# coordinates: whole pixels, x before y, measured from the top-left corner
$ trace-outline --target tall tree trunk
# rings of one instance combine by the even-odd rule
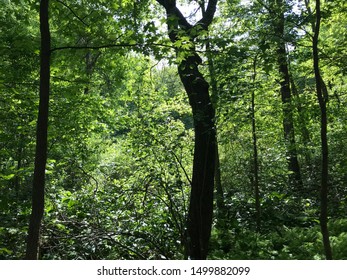
[[[225,216],[226,212],[224,200],[224,193],[221,179],[220,164],[219,148],[217,138],[216,140],[216,144],[215,175],[216,200],[217,208],[219,215],[220,220],[225,218]],[[212,104],[216,109],[218,102],[218,96],[217,83],[215,77],[215,72],[214,68],[213,59],[210,53],[210,44],[208,40],[206,47],[207,51],[207,56],[209,68],[210,81],[211,87],[211,96]]]
[[[48,119],[49,98],[50,82],[50,41],[49,18],[49,0],[41,0],[40,5],[40,30],[41,34],[40,75],[40,96],[38,118],[37,122],[36,143],[35,166],[34,170],[32,196],[32,210],[30,218],[29,228],[27,240],[26,254],[25,259],[38,259],[39,243],[41,223],[44,211],[44,197],[45,175],[45,170],[47,158],[47,141]]]
[[[213,202],[214,179],[216,150],[216,138],[214,124],[214,110],[209,97],[208,84],[201,74],[198,70],[197,65],[189,58],[179,66],[179,74],[186,91],[188,95],[193,114],[195,134],[193,172],[191,193],[187,224],[188,242],[188,254],[191,259],[206,259],[208,251],[208,246],[212,224]]]
[[[312,163],[312,158],[310,148],[311,139],[309,130],[307,126],[307,117],[305,114],[305,110],[303,106],[302,105],[300,97],[294,80],[291,74],[290,76],[290,80],[293,97],[296,108],[298,115],[299,125],[300,133],[301,131],[302,142],[304,146],[303,155],[304,153],[306,171],[308,174],[308,178],[312,178],[313,175],[315,171],[314,165]],[[304,193],[309,194],[309,190],[308,186],[305,186],[303,190]]]
[[[295,80],[292,74],[290,60],[288,60],[288,68],[289,74],[290,86],[296,108],[297,109],[301,132],[304,146],[308,147],[311,140],[310,133],[307,127],[307,122],[305,114],[305,111],[301,103],[301,102],[298,90],[296,85]],[[310,157],[307,161],[309,164],[311,161]]]
[[[311,140],[310,139],[310,133],[307,127],[307,122],[306,117],[304,114],[304,109],[301,103],[299,94],[293,78],[291,74],[290,77],[290,81],[292,93],[295,100],[296,107],[298,114],[303,142],[304,146],[308,147]],[[311,159],[309,154],[306,153],[306,158],[307,164],[311,164]]]
[[[221,178],[219,147],[218,142],[218,138],[216,138],[216,144],[215,171],[216,209],[216,226],[218,238],[221,242],[221,249],[227,254],[230,250],[230,243],[231,245],[227,224],[227,210],[225,205],[224,194]],[[206,50],[210,82],[211,99],[213,107],[216,109],[218,105],[218,98],[219,100],[217,83],[214,64],[213,57],[211,51],[210,41],[207,36],[206,43]],[[205,1],[201,1],[200,6],[201,7],[203,16],[205,16]],[[216,133],[217,135],[217,128]]]
[[[300,191],[303,189],[303,185],[299,163],[297,153],[295,138],[294,126],[292,110],[292,95],[290,85],[290,78],[287,60],[287,55],[284,38],[285,17],[284,16],[284,5],[283,0],[276,0],[278,15],[276,15],[277,20],[275,20],[275,32],[278,38],[277,49],[277,56],[280,78],[282,106],[283,108],[283,123],[284,137],[286,145],[288,165],[289,175],[289,184],[292,188]]]
[[[320,222],[322,237],[323,235],[323,243],[325,251],[326,259],[333,259],[332,251],[329,238],[328,221],[328,151],[327,126],[327,100],[328,102],[327,90],[323,82],[320,71],[319,62],[319,53],[318,48],[319,36],[321,20],[321,11],[320,0],[316,0],[316,21],[314,25],[314,34],[312,43],[313,55],[313,62],[316,84],[316,91],[319,104],[321,112],[321,151],[322,155],[321,172],[321,194],[320,192],[321,199]]]
[[[253,177],[254,175],[253,185],[255,197],[256,222],[256,228],[258,232],[260,231],[261,227],[261,214],[260,199],[259,176],[258,150],[257,137],[256,129],[255,108],[255,91],[253,88],[251,95],[251,107],[252,129],[252,133],[253,155]],[[257,73],[256,68],[257,61],[257,57],[254,58],[253,69],[253,83],[255,86],[256,77]]]
[[[226,210],[224,200],[224,193],[222,184],[221,180],[220,163],[219,149],[218,142],[216,139],[216,143],[215,176],[216,202],[217,208],[217,223],[218,225],[218,220],[222,221],[222,225],[226,217]],[[207,37],[206,44],[206,49],[208,66],[210,79],[210,85],[211,97],[212,105],[217,109],[218,100],[219,98],[215,70],[213,58],[211,52],[210,40]],[[203,16],[205,16],[205,4],[202,0],[201,7]]]
[[[214,177],[215,170],[216,148],[216,134],[214,122],[215,112],[209,94],[209,85],[197,67],[202,62],[196,51],[194,43],[194,38],[199,35],[191,30],[196,31],[196,26],[206,30],[212,21],[216,8],[217,0],[210,0],[204,16],[195,26],[190,25],[176,6],[176,0],[156,0],[165,8],[167,16],[168,32],[171,42],[176,43],[180,38],[179,31],[189,38],[190,49],[188,54],[186,50],[176,47],[177,56],[182,60],[178,66],[178,72],[181,80],[187,93],[193,116],[195,133],[193,171],[190,201],[187,223],[187,237],[186,248],[187,254],[190,259],[207,259],[208,247],[212,227],[213,205]]]

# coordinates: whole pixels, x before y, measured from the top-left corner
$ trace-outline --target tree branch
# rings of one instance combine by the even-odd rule
[[[66,4],[60,0],[54,0],[61,4],[68,9],[69,9],[72,14],[81,22],[86,26],[88,27],[89,25],[85,23],[83,19],[78,16],[72,9],[71,7],[70,7]]]
[[[212,22],[215,13],[218,0],[210,0],[206,9],[203,14],[204,14],[202,19],[201,20],[197,22],[196,26],[198,25],[202,27],[205,30],[207,30],[209,26]]]
[[[181,161],[175,153],[176,152],[172,151],[171,152],[175,158],[179,165],[183,171],[190,185],[191,186],[192,186],[192,182],[190,178]]]
[[[176,0],[157,0],[157,2],[165,8],[167,15],[167,22],[169,30],[169,36],[172,42],[175,42],[177,39],[177,32],[180,27],[182,30],[189,31],[187,32],[192,39],[197,36],[189,34],[191,30],[198,26],[202,28],[203,30],[207,30],[209,26],[212,22],[215,13],[218,0],[210,0],[206,9],[207,10],[203,9],[203,15],[202,19],[198,21],[195,25],[191,25],[183,15],[176,5]],[[171,22],[171,17],[178,18],[176,23],[173,19]]]
[[[171,45],[161,44],[153,43],[149,44],[149,45],[137,43],[132,44],[128,43],[120,43],[118,44],[107,44],[96,46],[66,46],[56,47],[51,49],[51,52],[54,52],[59,50],[76,49],[74,50],[91,49],[96,50],[101,49],[110,48],[114,48],[133,47],[138,47],[142,48],[148,46],[157,46],[162,47],[175,48]]]
[[[177,8],[175,0],[157,0],[158,3],[162,5],[165,9],[167,14],[167,18],[168,20],[170,16],[176,16],[178,20],[178,25],[183,29],[188,30],[192,28],[192,26],[186,19],[178,8]]]

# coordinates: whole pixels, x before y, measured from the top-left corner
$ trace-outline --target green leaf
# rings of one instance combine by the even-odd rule
[[[15,174],[11,174],[7,175],[0,174],[0,177],[5,180],[10,180],[15,177]]]
[[[0,255],[5,255],[6,254],[10,255],[14,252],[6,248],[0,248]]]

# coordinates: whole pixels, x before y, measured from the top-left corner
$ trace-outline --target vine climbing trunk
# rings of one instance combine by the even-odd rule
[[[41,42],[40,65],[40,75],[39,106],[36,136],[36,144],[35,163],[33,179],[32,198],[32,209],[29,226],[27,242],[25,259],[38,259],[39,249],[39,243],[41,223],[44,211],[44,198],[45,172],[47,157],[47,141],[48,119],[49,98],[50,84],[50,44],[49,13],[49,0],[41,0],[40,5],[40,22]]]
[[[214,122],[215,112],[209,94],[209,84],[199,70],[198,67],[202,61],[195,48],[194,39],[199,35],[199,30],[207,30],[212,21],[216,8],[217,0],[210,0],[205,13],[201,20],[192,26],[185,18],[177,7],[175,0],[156,0],[165,8],[167,17],[168,33],[170,39],[176,48],[176,52],[180,62],[178,66],[179,75],[188,96],[193,116],[195,133],[193,171],[191,187],[191,192],[187,223],[186,246],[187,256],[191,259],[207,259],[208,247],[212,226],[213,204],[214,179],[216,152],[216,135]],[[188,37],[188,42],[184,42],[189,46],[189,50],[180,48],[183,40],[187,40]]]

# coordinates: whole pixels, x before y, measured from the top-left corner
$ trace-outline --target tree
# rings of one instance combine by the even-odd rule
[[[287,59],[286,43],[285,38],[286,37],[285,30],[285,2],[282,0],[277,0],[273,6],[273,10],[270,8],[270,15],[274,20],[274,33],[276,45],[277,60],[279,73],[280,75],[281,95],[283,110],[283,123],[284,137],[286,144],[289,175],[289,185],[298,191],[302,191],[303,185],[296,147],[292,105],[292,90],[290,86],[290,76]]]
[[[50,61],[51,49],[49,21],[49,0],[42,0],[40,3],[40,29],[41,33],[40,76],[40,96],[38,117],[37,121],[36,142],[35,167],[34,171],[32,195],[32,212],[31,212],[25,259],[37,259],[39,251],[39,243],[41,223],[44,211],[45,177],[45,173],[47,157],[47,142],[48,120],[49,97],[50,87]]]
[[[214,124],[215,113],[209,95],[209,85],[199,70],[198,66],[202,61],[196,50],[195,42],[194,41],[202,31],[207,30],[213,19],[216,8],[217,0],[210,0],[205,13],[201,20],[192,26],[184,17],[176,5],[176,0],[158,0],[157,2],[165,8],[166,12],[166,19],[168,27],[168,34],[171,41],[175,47],[178,61],[178,72],[188,96],[194,119],[195,139],[192,182],[187,224],[187,256],[192,259],[206,259],[208,252],[208,245],[211,233],[212,224],[214,183],[216,136]]]
[[[224,192],[221,179],[221,170],[219,150],[218,138],[217,136],[216,141],[215,176],[215,180],[216,212],[216,228],[220,234],[220,239],[225,240],[226,226],[227,220],[226,213],[226,209],[224,201]],[[216,110],[218,108],[219,98],[218,85],[216,73],[214,63],[213,53],[212,52],[209,32],[207,32],[207,37],[205,38],[206,58],[208,66],[208,72],[212,104]],[[203,16],[205,16],[206,10],[205,1],[199,1],[199,5]],[[227,251],[229,246],[223,245],[225,251]],[[215,130],[218,136],[217,127]]]
[[[328,187],[329,167],[328,163],[329,159],[328,151],[329,153],[327,134],[327,108],[328,96],[327,89],[324,83],[320,71],[318,42],[319,44],[319,35],[322,15],[321,14],[321,5],[320,0],[315,1],[316,6],[315,21],[313,25],[313,31],[314,33],[312,41],[312,47],[313,63],[316,86],[316,92],[321,113],[321,121],[320,125],[321,129],[320,133],[321,139],[321,152],[322,156],[321,163],[321,185],[320,196],[321,202],[320,219],[320,223],[325,253],[327,259],[333,259],[329,237],[328,222]]]
[[[252,89],[251,96],[251,110],[252,132],[253,155],[253,169],[252,167],[253,175],[252,180],[253,182],[255,198],[256,221],[257,231],[260,231],[261,225],[261,208],[260,197],[259,174],[259,168],[258,149],[257,128],[256,124],[255,111],[255,89]],[[255,87],[256,78],[257,74],[257,54],[254,58],[253,67],[253,76],[252,78]]]

